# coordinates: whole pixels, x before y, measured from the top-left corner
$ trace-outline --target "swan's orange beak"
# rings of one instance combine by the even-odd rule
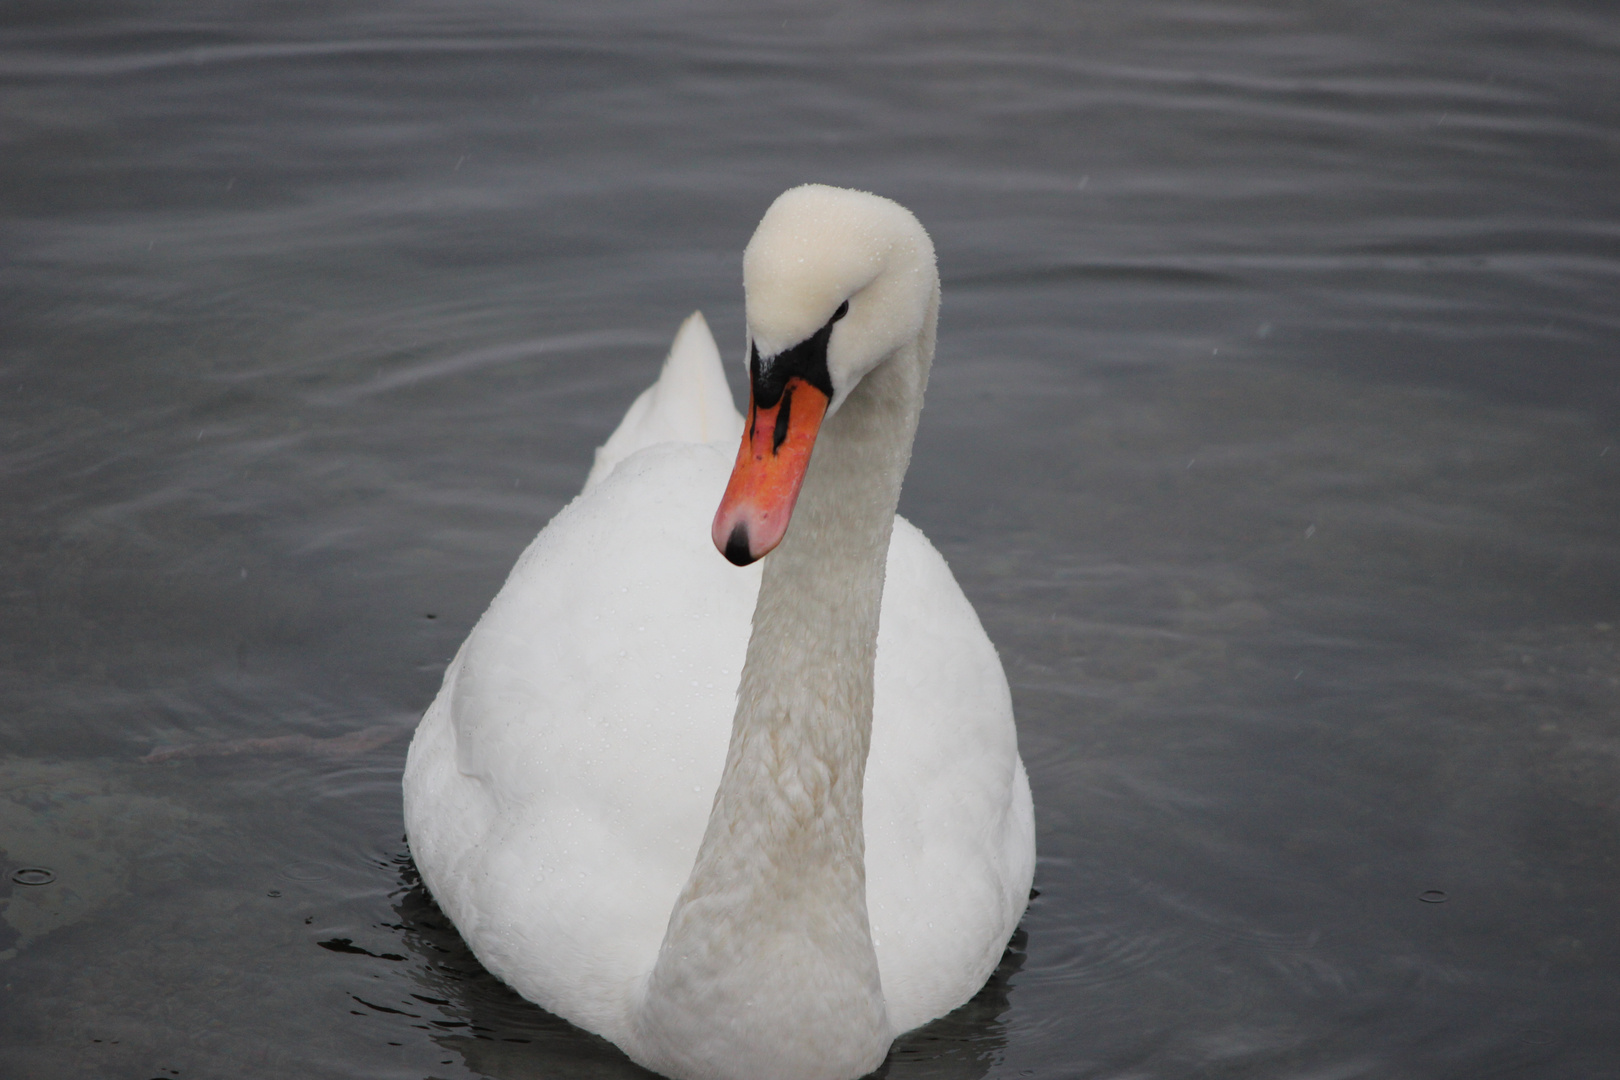
[[[802,378],[789,377],[774,408],[759,408],[751,391],[748,422],[733,471],[713,523],[712,534],[715,545],[734,565],[745,566],[773,550],[785,535],[829,401],[827,394]]]

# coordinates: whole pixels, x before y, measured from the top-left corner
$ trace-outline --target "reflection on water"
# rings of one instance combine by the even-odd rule
[[[729,356],[742,342],[738,252],[770,197],[804,178],[869,187],[911,205],[935,235],[945,284],[940,351],[902,508],[946,553],[1006,661],[1037,801],[1041,891],[995,980],[970,1006],[896,1043],[887,1076],[1592,1076],[1620,1057],[1620,583],[1615,164],[1617,16],[1606,6],[1208,4],[934,5],[927,25],[899,4],[820,9],[415,4],[148,12],[90,1],[20,8],[0,32],[5,101],[0,429],[6,496],[0,720],[0,1072],[8,1076],[529,1076],[638,1073],[616,1050],[520,1001],[478,969],[412,879],[400,838],[398,779],[405,739],[455,649],[532,533],[579,489],[595,447],[653,372],[676,325],[702,306]],[[233,754],[165,753],[204,742]]]

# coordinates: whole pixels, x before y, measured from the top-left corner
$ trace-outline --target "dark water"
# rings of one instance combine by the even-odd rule
[[[701,306],[730,357],[742,347],[739,251],[772,196],[805,179],[866,187],[910,205],[935,235],[946,285],[939,356],[903,510],[946,552],[1008,664],[1038,807],[1041,892],[995,981],[971,1006],[896,1045],[889,1077],[1587,1077],[1615,1075],[1620,1046],[1620,12],[1608,3],[1254,3],[680,5],[11,3],[0,16],[0,568],[0,1072],[9,1077],[625,1077],[638,1074],[616,1051],[521,1002],[482,974],[415,884],[402,838],[397,785],[406,739],[342,755],[313,742],[387,723],[406,732],[519,549],[583,482],[592,451],[653,371],[680,318]],[[154,747],[305,735],[292,749],[141,763]],[[53,871],[49,885],[12,883],[29,866]]]

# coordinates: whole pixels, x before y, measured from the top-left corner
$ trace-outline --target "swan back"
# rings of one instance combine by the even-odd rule
[[[637,397],[613,434],[597,451],[583,490],[590,491],[629,456],[646,447],[663,443],[735,443],[741,436],[743,422],[726,383],[718,349],[701,311],[692,313],[680,326],[657,380]]]

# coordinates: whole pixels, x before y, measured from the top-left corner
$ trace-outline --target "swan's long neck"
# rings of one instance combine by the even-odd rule
[[[636,1020],[640,1058],[668,1076],[695,1078],[861,1075],[880,1064],[891,1038],[867,916],[862,795],[871,730],[874,664],[887,550],[933,351],[937,288],[922,333],[865,377],[822,428],[789,531],[765,562],[724,773],[693,871],[677,902]]]

